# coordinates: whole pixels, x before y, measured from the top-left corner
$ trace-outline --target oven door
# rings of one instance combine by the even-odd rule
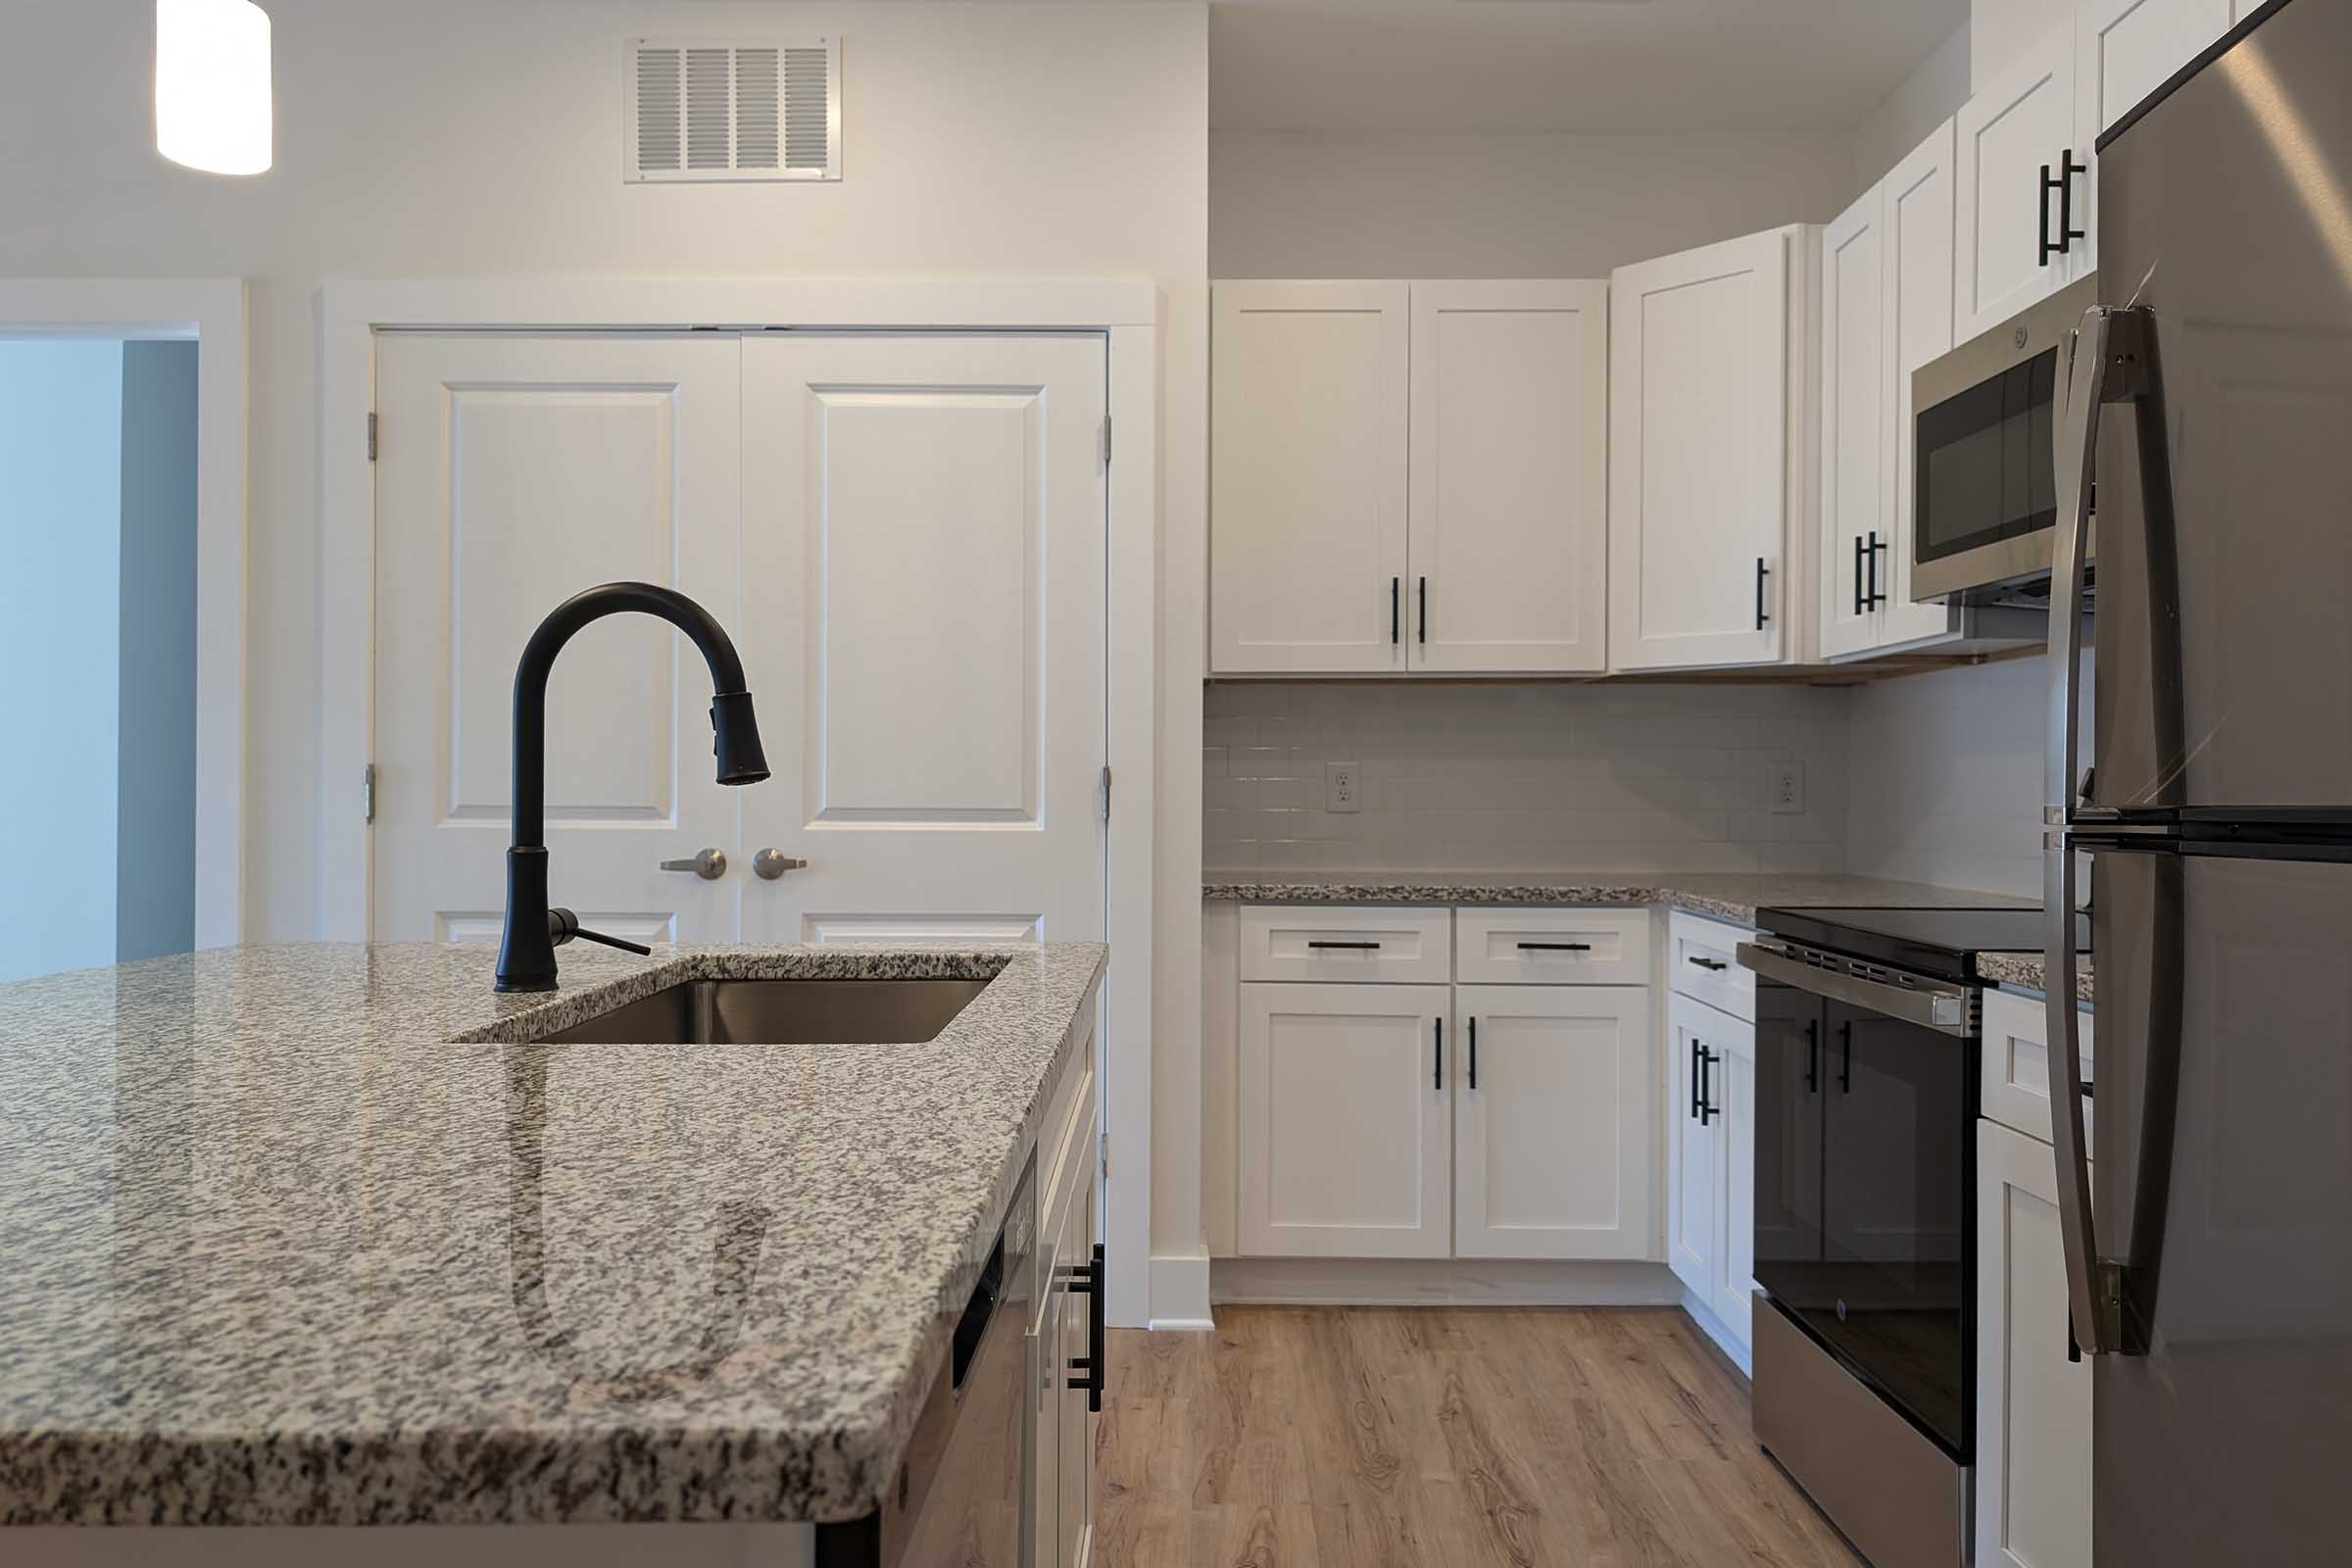
[[[1883,983],[1789,966],[1758,969],[1755,1279],[1772,1300],[1959,1464],[1973,1461],[1973,1130],[1977,1077],[1974,1025],[1940,1025],[1881,1010],[1852,999]],[[1909,992],[1900,1002],[1914,1012],[1920,996]]]

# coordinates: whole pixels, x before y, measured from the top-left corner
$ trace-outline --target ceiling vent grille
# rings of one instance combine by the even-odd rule
[[[627,51],[624,180],[630,182],[829,180],[840,179],[840,59],[838,38],[758,43],[635,37]]]

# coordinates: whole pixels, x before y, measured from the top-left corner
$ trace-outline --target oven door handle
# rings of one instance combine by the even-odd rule
[[[1760,976],[1816,995],[1958,1038],[1967,1038],[1975,1033],[1974,995],[1968,988],[1932,984],[1908,988],[1805,963],[1762,943],[1740,943],[1736,952],[1740,963]]]

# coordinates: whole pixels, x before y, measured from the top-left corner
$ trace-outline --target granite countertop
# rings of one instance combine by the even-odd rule
[[[1759,906],[1959,906],[1984,907],[2032,907],[2034,901],[1912,882],[1836,874],[1711,873],[1658,873],[1642,876],[1574,872],[1495,873],[1438,870],[1398,871],[1205,871],[1203,894],[1206,899],[1260,903],[1349,903],[1625,905],[1659,905],[1751,926]]]
[[[1004,952],[662,948],[653,959],[571,946],[556,996],[494,997],[488,947],[318,945],[238,948],[0,986],[0,1523],[272,1525],[846,1519],[875,1507],[948,1348],[951,1329],[1009,1198],[1107,950],[1074,942]],[[887,1047],[514,1045],[684,977],[995,976],[936,1042]]]
[[[1984,977],[2006,986],[2036,992],[2046,991],[2045,957],[2040,952],[1979,954],[1979,972]],[[2082,953],[2077,957],[2077,998],[2085,1004],[2094,1001],[2093,961],[2091,954]]]

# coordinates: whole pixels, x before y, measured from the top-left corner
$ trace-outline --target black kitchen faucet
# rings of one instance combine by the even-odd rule
[[[495,989],[501,993],[556,990],[558,971],[554,948],[575,937],[645,955],[646,947],[581,928],[571,909],[551,907],[544,817],[545,698],[554,660],[573,634],[593,621],[622,612],[642,612],[665,619],[686,633],[705,657],[715,689],[710,713],[718,784],[747,785],[769,777],[740,657],[719,622],[691,598],[661,585],[623,581],[592,587],[566,600],[546,617],[527,641],[517,666],[514,692],[513,832],[507,858],[507,904]]]

